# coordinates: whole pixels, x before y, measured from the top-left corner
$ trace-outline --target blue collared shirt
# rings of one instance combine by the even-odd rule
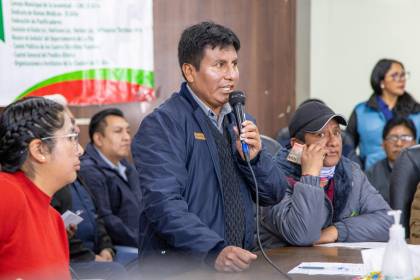
[[[380,110],[384,115],[387,121],[393,118],[393,114],[392,110],[390,110],[388,106],[383,100],[380,96],[376,95],[376,99],[378,106]]]
[[[231,112],[232,112],[232,109],[229,103],[224,104],[220,112],[219,117],[215,114],[213,110],[209,109],[211,108],[205,104],[192,90],[187,83],[187,88],[196,102],[197,102],[200,107],[210,119],[211,121],[222,134],[223,134],[223,121],[225,116]]]
[[[126,173],[126,169],[127,169],[124,165],[119,162],[118,161],[117,165],[113,164],[105,155],[103,155],[99,149],[93,145],[93,146],[100,156],[109,166],[110,167],[115,170],[123,177],[125,181],[129,181],[128,180]]]

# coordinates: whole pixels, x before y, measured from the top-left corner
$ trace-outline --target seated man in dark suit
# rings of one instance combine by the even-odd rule
[[[126,159],[130,153],[131,138],[128,123],[119,109],[111,108],[96,113],[92,118],[89,127],[89,134],[91,142],[86,146],[86,151],[81,160],[80,176],[94,195],[97,204],[99,216],[103,219],[108,232],[111,237],[114,244],[124,246],[137,247],[139,220],[139,215],[141,211],[141,194],[138,174],[134,167],[128,163]]]
[[[416,144],[416,135],[417,137],[416,127],[411,119],[398,117],[389,120],[385,126],[383,132],[383,146],[387,156],[386,158],[376,163],[365,172],[370,182],[381,194],[388,203],[390,203],[390,179],[393,166],[395,161],[400,154],[402,149],[407,148]]]

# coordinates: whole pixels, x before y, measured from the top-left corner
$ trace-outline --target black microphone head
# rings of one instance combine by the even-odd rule
[[[232,107],[239,103],[243,105],[245,105],[245,100],[246,98],[244,93],[240,91],[235,91],[231,93],[229,97],[229,102]]]

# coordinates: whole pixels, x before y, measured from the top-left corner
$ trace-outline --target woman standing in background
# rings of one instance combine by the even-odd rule
[[[386,122],[393,117],[407,117],[413,120],[417,130],[420,131],[420,106],[409,93],[405,91],[406,82],[408,75],[402,63],[398,61],[390,59],[382,59],[377,62],[372,72],[370,80],[371,86],[374,92],[366,102],[359,103],[354,109],[350,117],[346,132],[352,138],[355,148],[359,147],[361,161],[364,165],[365,171],[376,162],[386,157],[385,153],[382,147],[382,132]]]

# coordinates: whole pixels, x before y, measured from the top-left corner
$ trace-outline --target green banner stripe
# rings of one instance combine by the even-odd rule
[[[0,40],[4,42],[5,42],[4,23],[3,20],[3,13],[2,4],[2,0],[0,0]]]
[[[18,99],[37,89],[59,82],[82,80],[108,80],[140,84],[141,85],[149,87],[154,87],[154,72],[150,71],[129,69],[125,68],[118,68],[110,69],[104,68],[106,69],[93,69],[77,71],[67,73],[56,76],[48,79],[37,84],[28,89],[20,95],[19,95]]]

